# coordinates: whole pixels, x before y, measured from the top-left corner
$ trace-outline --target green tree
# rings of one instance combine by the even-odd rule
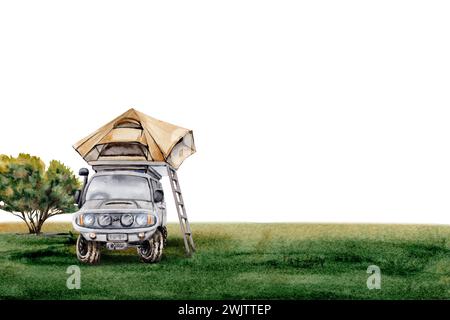
[[[38,157],[25,154],[20,154],[16,158],[4,155],[0,155],[0,209],[9,212],[23,220],[26,224],[30,233],[39,234],[45,221],[51,217],[63,213],[68,213],[72,212],[76,209],[74,201],[73,195],[80,185],[79,181],[70,169],[60,162],[55,160],[51,161],[47,170],[43,161]]]

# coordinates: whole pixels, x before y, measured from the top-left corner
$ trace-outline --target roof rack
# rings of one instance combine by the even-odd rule
[[[154,162],[142,160],[142,161],[116,160],[101,160],[97,161],[92,161],[87,163],[92,167],[95,172],[102,171],[124,170],[135,171],[142,171],[148,173],[152,175],[159,180],[164,176],[168,176],[168,167],[172,167],[170,165],[164,162]]]

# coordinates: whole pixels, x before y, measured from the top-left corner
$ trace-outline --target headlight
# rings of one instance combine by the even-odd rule
[[[124,216],[123,214],[120,220],[122,225],[128,227],[132,225],[134,220],[132,215],[128,214],[125,214]]]
[[[95,220],[95,218],[93,214],[81,214],[80,217],[79,221],[81,226],[90,226],[94,224]]]
[[[136,216],[135,220],[138,225],[143,226],[153,226],[156,222],[156,218],[154,215],[150,214],[143,214]]]
[[[112,219],[110,215],[108,214],[102,214],[98,219],[98,221],[99,225],[104,227],[110,225],[112,223]]]
[[[147,215],[141,214],[143,215],[138,215],[136,218],[136,223],[141,226],[144,226],[148,224],[147,221]]]

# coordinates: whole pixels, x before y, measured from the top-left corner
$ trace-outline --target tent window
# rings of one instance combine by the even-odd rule
[[[141,124],[139,121],[129,118],[124,118],[126,119],[122,119],[115,124],[114,128],[130,128],[139,129],[143,129]]]
[[[139,144],[133,143],[134,144],[126,143],[110,143],[112,144],[107,144],[102,151],[100,155],[102,157],[132,156],[133,157],[145,157],[146,154],[144,150],[145,147]]]

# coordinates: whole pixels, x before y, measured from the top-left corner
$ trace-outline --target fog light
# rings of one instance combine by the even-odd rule
[[[134,220],[133,216],[129,214],[124,214],[126,215],[122,215],[120,220],[122,225],[126,227],[128,227],[132,225],[134,221]]]
[[[112,222],[112,220],[111,215],[107,214],[103,214],[98,218],[98,222],[100,226],[104,227],[109,226]]]
[[[139,233],[138,235],[139,239],[143,240],[145,237],[145,233]]]
[[[91,239],[95,239],[96,238],[96,234],[94,233],[90,233],[89,236]]]

